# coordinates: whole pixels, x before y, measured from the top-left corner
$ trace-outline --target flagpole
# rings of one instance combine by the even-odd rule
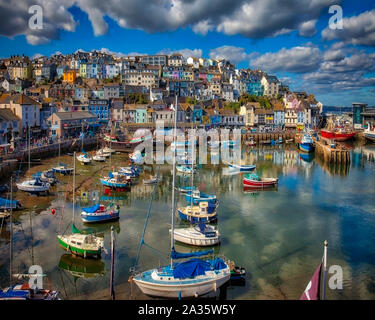
[[[323,267],[323,293],[322,300],[325,300],[326,282],[327,268],[327,249],[328,243],[326,239],[324,242],[324,250]]]

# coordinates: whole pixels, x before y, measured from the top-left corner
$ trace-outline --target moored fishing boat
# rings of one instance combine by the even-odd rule
[[[187,244],[197,246],[211,246],[219,244],[220,240],[220,235],[219,231],[214,228],[214,227],[201,222],[198,225],[186,228],[174,228],[174,236],[175,240]]]
[[[352,130],[348,130],[341,128],[339,129],[330,130],[326,129],[321,129],[321,136],[326,139],[333,139],[340,142],[345,141],[346,141],[353,138],[355,136],[356,132]]]
[[[130,183],[130,177],[125,176],[118,174],[114,174],[116,173],[109,172],[109,173],[108,177],[100,178],[100,182],[101,184],[110,188],[118,189],[119,188],[126,188]]]
[[[115,206],[112,204],[108,207],[107,207],[103,205],[97,204],[91,207],[83,208],[82,207],[81,217],[84,223],[93,223],[106,222],[116,220],[120,219],[119,218],[119,212],[120,214],[119,206]]]
[[[48,192],[50,188],[50,184],[42,181],[41,182],[40,178],[35,178],[30,180],[26,180],[21,183],[16,183],[17,188],[22,191],[34,194],[47,193],[49,193]]]
[[[299,147],[300,150],[308,153],[311,152],[313,152],[315,147],[314,146],[314,142],[311,135],[307,134],[304,134],[300,142],[298,143]]]
[[[111,147],[106,147],[102,149],[102,152],[106,154],[112,154],[116,152],[115,150],[110,148]]]
[[[260,178],[257,174],[253,173],[252,174],[248,174],[244,175],[243,180],[243,185],[247,187],[263,188],[276,186],[278,183],[278,179],[276,178]]]
[[[177,210],[180,218],[185,221],[189,221],[190,223],[194,224],[202,222],[211,222],[217,220],[217,214],[216,209],[209,212],[208,208],[209,206],[208,202],[200,202],[199,205],[192,205],[178,208]]]
[[[217,199],[216,195],[212,195],[204,193],[199,190],[194,190],[191,192],[187,192],[187,194],[185,196],[186,201],[190,203],[197,204],[201,202],[207,202],[212,204],[216,204],[217,203]]]

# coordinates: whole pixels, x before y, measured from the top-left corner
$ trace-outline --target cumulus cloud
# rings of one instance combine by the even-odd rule
[[[220,60],[223,59],[228,60],[232,63],[236,64],[240,62],[248,60],[251,56],[251,54],[246,53],[244,48],[240,47],[230,46],[222,46],[217,48],[210,51],[209,56],[212,59]]]
[[[169,55],[173,53],[178,53],[182,54],[184,58],[193,57],[199,58],[202,57],[202,50],[200,49],[194,48],[196,49],[190,49],[186,48],[184,49],[174,50],[168,49],[164,49],[158,52],[158,54],[165,54]]]
[[[354,49],[347,49],[337,50],[331,47],[324,53],[322,62],[318,70],[310,73],[306,73],[302,78],[306,87],[313,87],[321,91],[328,91],[336,90],[336,91],[361,89],[367,87],[371,87],[375,86],[375,78],[369,75],[375,70],[375,54],[371,53],[370,54]]]
[[[333,30],[328,27],[322,31],[322,36],[323,40],[339,40],[356,45],[375,46],[375,8],[374,10],[365,12],[359,15],[348,18],[343,18],[343,29],[339,29]]]
[[[71,14],[67,9],[73,5],[74,1],[72,0],[17,0],[0,0],[0,35],[9,37],[13,37],[21,34],[25,35],[28,42],[33,45],[37,45],[46,43],[53,39],[59,39],[59,30],[74,31],[77,24]],[[29,28],[29,20],[32,15],[28,13],[29,8],[34,5],[40,5],[43,10],[43,30],[33,30]]]
[[[117,22],[120,27],[143,30],[147,32],[161,32],[174,30],[181,28],[191,27],[194,32],[204,35],[213,30],[229,35],[240,34],[250,38],[258,38],[271,37],[297,30],[304,36],[311,36],[315,31],[315,22],[319,17],[323,9],[332,4],[337,4],[338,0],[292,0],[288,1],[264,0],[156,0],[152,1],[146,0],[50,0],[0,0],[0,35],[11,37],[21,34],[30,35],[27,40],[33,44],[44,43],[49,40],[58,38],[58,30],[75,31],[76,21],[67,9],[75,5],[88,14],[95,35],[99,36],[108,32],[108,25],[103,17],[107,17]],[[45,22],[52,25],[53,33],[47,33],[43,31],[37,34],[28,29],[28,8],[36,3],[43,7]]]
[[[315,19],[313,20],[307,21],[300,24],[299,29],[299,35],[302,36],[307,37],[311,37],[316,34],[317,31],[315,26],[317,21],[317,19]]]
[[[298,73],[304,73],[313,71],[318,69],[321,61],[321,52],[318,48],[310,46],[298,46],[290,49],[286,49],[284,48],[277,52],[272,53],[270,52],[264,54],[254,59],[251,59],[250,62],[251,66],[272,72],[280,71]]]

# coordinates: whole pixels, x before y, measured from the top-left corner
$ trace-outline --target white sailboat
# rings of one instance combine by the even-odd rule
[[[103,238],[98,237],[91,234],[81,234],[79,230],[75,227],[74,223],[75,213],[75,168],[76,170],[75,161],[75,151],[74,154],[74,164],[73,187],[73,206],[72,229],[72,234],[68,235],[61,234],[57,235],[58,241],[61,247],[75,255],[82,256],[85,258],[89,257],[93,257],[100,258],[101,252],[104,246]]]
[[[179,228],[174,228],[174,234],[175,240],[187,244],[197,246],[210,246],[218,244],[220,240],[220,236],[219,231],[214,228],[215,227],[205,225],[205,223],[200,223],[199,225],[195,226]],[[194,208],[193,203],[193,197],[190,197],[190,206],[186,208],[181,208],[180,210],[194,211],[194,209],[198,209],[198,212],[201,213],[201,207]],[[192,162],[192,167],[194,166],[195,152],[195,142],[192,145],[192,156],[191,154]],[[194,171],[191,178],[191,185],[190,189],[194,191]],[[207,218],[207,222],[209,220],[209,216],[206,211]],[[206,209],[207,211],[208,202]],[[192,214],[192,212],[189,213]]]
[[[171,261],[170,265],[145,271],[134,275],[132,279],[144,294],[165,298],[179,298],[199,296],[215,291],[230,279],[230,270],[228,264],[223,260],[219,258],[211,260],[206,260],[195,258],[179,263],[174,263],[173,259],[181,259],[206,255],[211,251],[190,253],[186,254],[176,252],[174,248],[174,219],[176,207],[175,192],[176,170],[176,151],[174,151],[173,160],[172,206],[171,219],[172,223],[171,234]],[[176,141],[177,115],[177,98],[176,96],[175,113],[175,122],[174,141]]]

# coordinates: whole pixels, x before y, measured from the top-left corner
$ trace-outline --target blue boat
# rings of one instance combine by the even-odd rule
[[[0,208],[1,210],[18,209],[22,208],[21,203],[17,200],[12,200],[12,201],[7,199],[1,198],[0,199]]]
[[[242,172],[244,172],[253,171],[256,167],[256,165],[240,165],[228,163],[228,166],[231,168],[233,168],[238,170]]]
[[[208,210],[209,205],[208,202],[201,202],[197,205],[182,207],[178,208],[177,211],[179,216],[182,220],[190,222],[192,224],[196,224],[204,222],[204,223],[208,223],[217,220],[217,215],[216,208],[210,212]]]
[[[198,190],[194,190],[193,192],[188,192],[185,196],[186,201],[190,203],[192,202],[194,204],[198,204],[201,202],[207,202],[211,204],[215,204],[217,203],[217,199],[216,195],[212,195],[206,194]]]
[[[83,208],[82,207],[81,217],[84,223],[95,223],[106,222],[116,220],[120,219],[119,218],[119,206],[113,206],[113,204],[112,204],[108,207],[107,207],[103,205],[97,204],[91,207]]]
[[[66,166],[68,165],[59,162],[59,165],[56,167],[52,168],[52,170],[56,173],[58,173],[64,175],[68,175],[72,174],[73,170],[73,168],[70,168]]]
[[[125,176],[116,174],[115,176],[112,172],[109,172],[109,176],[108,177],[100,178],[100,183],[105,186],[112,188],[126,188],[129,184],[130,183],[128,179]]]
[[[301,141],[299,144],[299,149],[302,151],[309,153],[314,151],[314,143],[312,138],[311,135],[305,134],[301,140]]]

